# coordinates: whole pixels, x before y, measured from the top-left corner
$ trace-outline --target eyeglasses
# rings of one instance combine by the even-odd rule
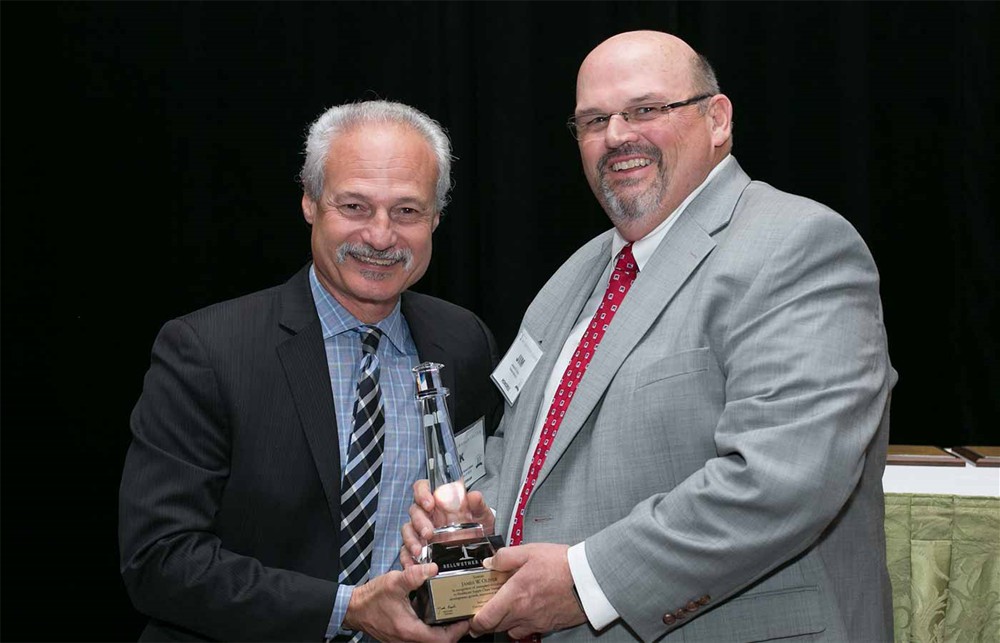
[[[684,100],[664,105],[659,103],[639,105],[628,109],[608,114],[590,114],[579,117],[573,116],[568,120],[567,125],[574,137],[580,140],[604,133],[609,124],[612,116],[619,115],[627,122],[645,123],[653,121],[668,113],[672,110],[697,103],[715,95],[710,93],[706,93]]]

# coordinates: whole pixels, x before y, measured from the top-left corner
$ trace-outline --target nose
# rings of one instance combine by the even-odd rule
[[[626,119],[626,117],[619,113],[615,113],[610,115],[605,132],[605,144],[610,149],[616,148],[627,142],[637,140],[638,136],[636,129],[633,124]]]
[[[391,248],[396,245],[397,239],[397,234],[390,216],[387,209],[379,209],[375,213],[368,221],[362,232],[362,240],[376,250],[385,250]]]

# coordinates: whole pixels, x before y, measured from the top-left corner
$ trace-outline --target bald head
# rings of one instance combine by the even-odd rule
[[[653,31],[633,31],[612,36],[593,49],[581,64],[577,81],[575,123],[587,124],[586,130],[577,129],[582,162],[591,188],[620,233],[628,240],[638,240],[666,219],[703,182],[713,168],[727,156],[731,147],[731,102],[721,92],[708,62],[677,36]]]
[[[577,81],[577,101],[580,99],[581,83],[588,83],[594,76],[605,77],[601,72],[618,65],[632,64],[668,77],[696,94],[708,93],[715,94],[720,92],[715,74],[708,62],[683,40],[670,34],[654,31],[642,30],[621,33],[606,39],[590,52],[581,65]]]

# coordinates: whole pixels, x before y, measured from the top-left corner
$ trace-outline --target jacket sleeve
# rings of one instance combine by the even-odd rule
[[[664,606],[678,605],[707,594],[716,605],[811,547],[836,518],[857,488],[871,444],[888,436],[879,430],[895,374],[889,364],[874,262],[857,233],[838,215],[801,216],[764,260],[724,319],[712,320],[722,329],[712,348],[725,378],[725,403],[714,430],[716,455],[674,488],[639,503],[629,514],[586,540],[587,557],[606,595],[628,625],[647,641],[658,637],[668,629],[660,620]]]

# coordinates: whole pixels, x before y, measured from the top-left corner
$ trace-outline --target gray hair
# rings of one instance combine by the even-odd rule
[[[691,71],[694,84],[694,91],[699,94],[720,94],[721,90],[714,70],[708,59],[702,54],[696,53],[695,58],[692,62]],[[698,103],[699,113],[704,115],[707,111],[708,107],[705,103]]]
[[[328,109],[310,125],[304,152],[305,160],[299,175],[305,193],[314,201],[319,201],[324,188],[325,166],[331,142],[337,136],[359,126],[373,124],[396,124],[410,127],[427,140],[437,160],[436,211],[441,213],[448,201],[448,193],[451,188],[450,166],[452,161],[450,140],[440,124],[416,108],[401,103],[381,100],[374,100],[340,105]]]

